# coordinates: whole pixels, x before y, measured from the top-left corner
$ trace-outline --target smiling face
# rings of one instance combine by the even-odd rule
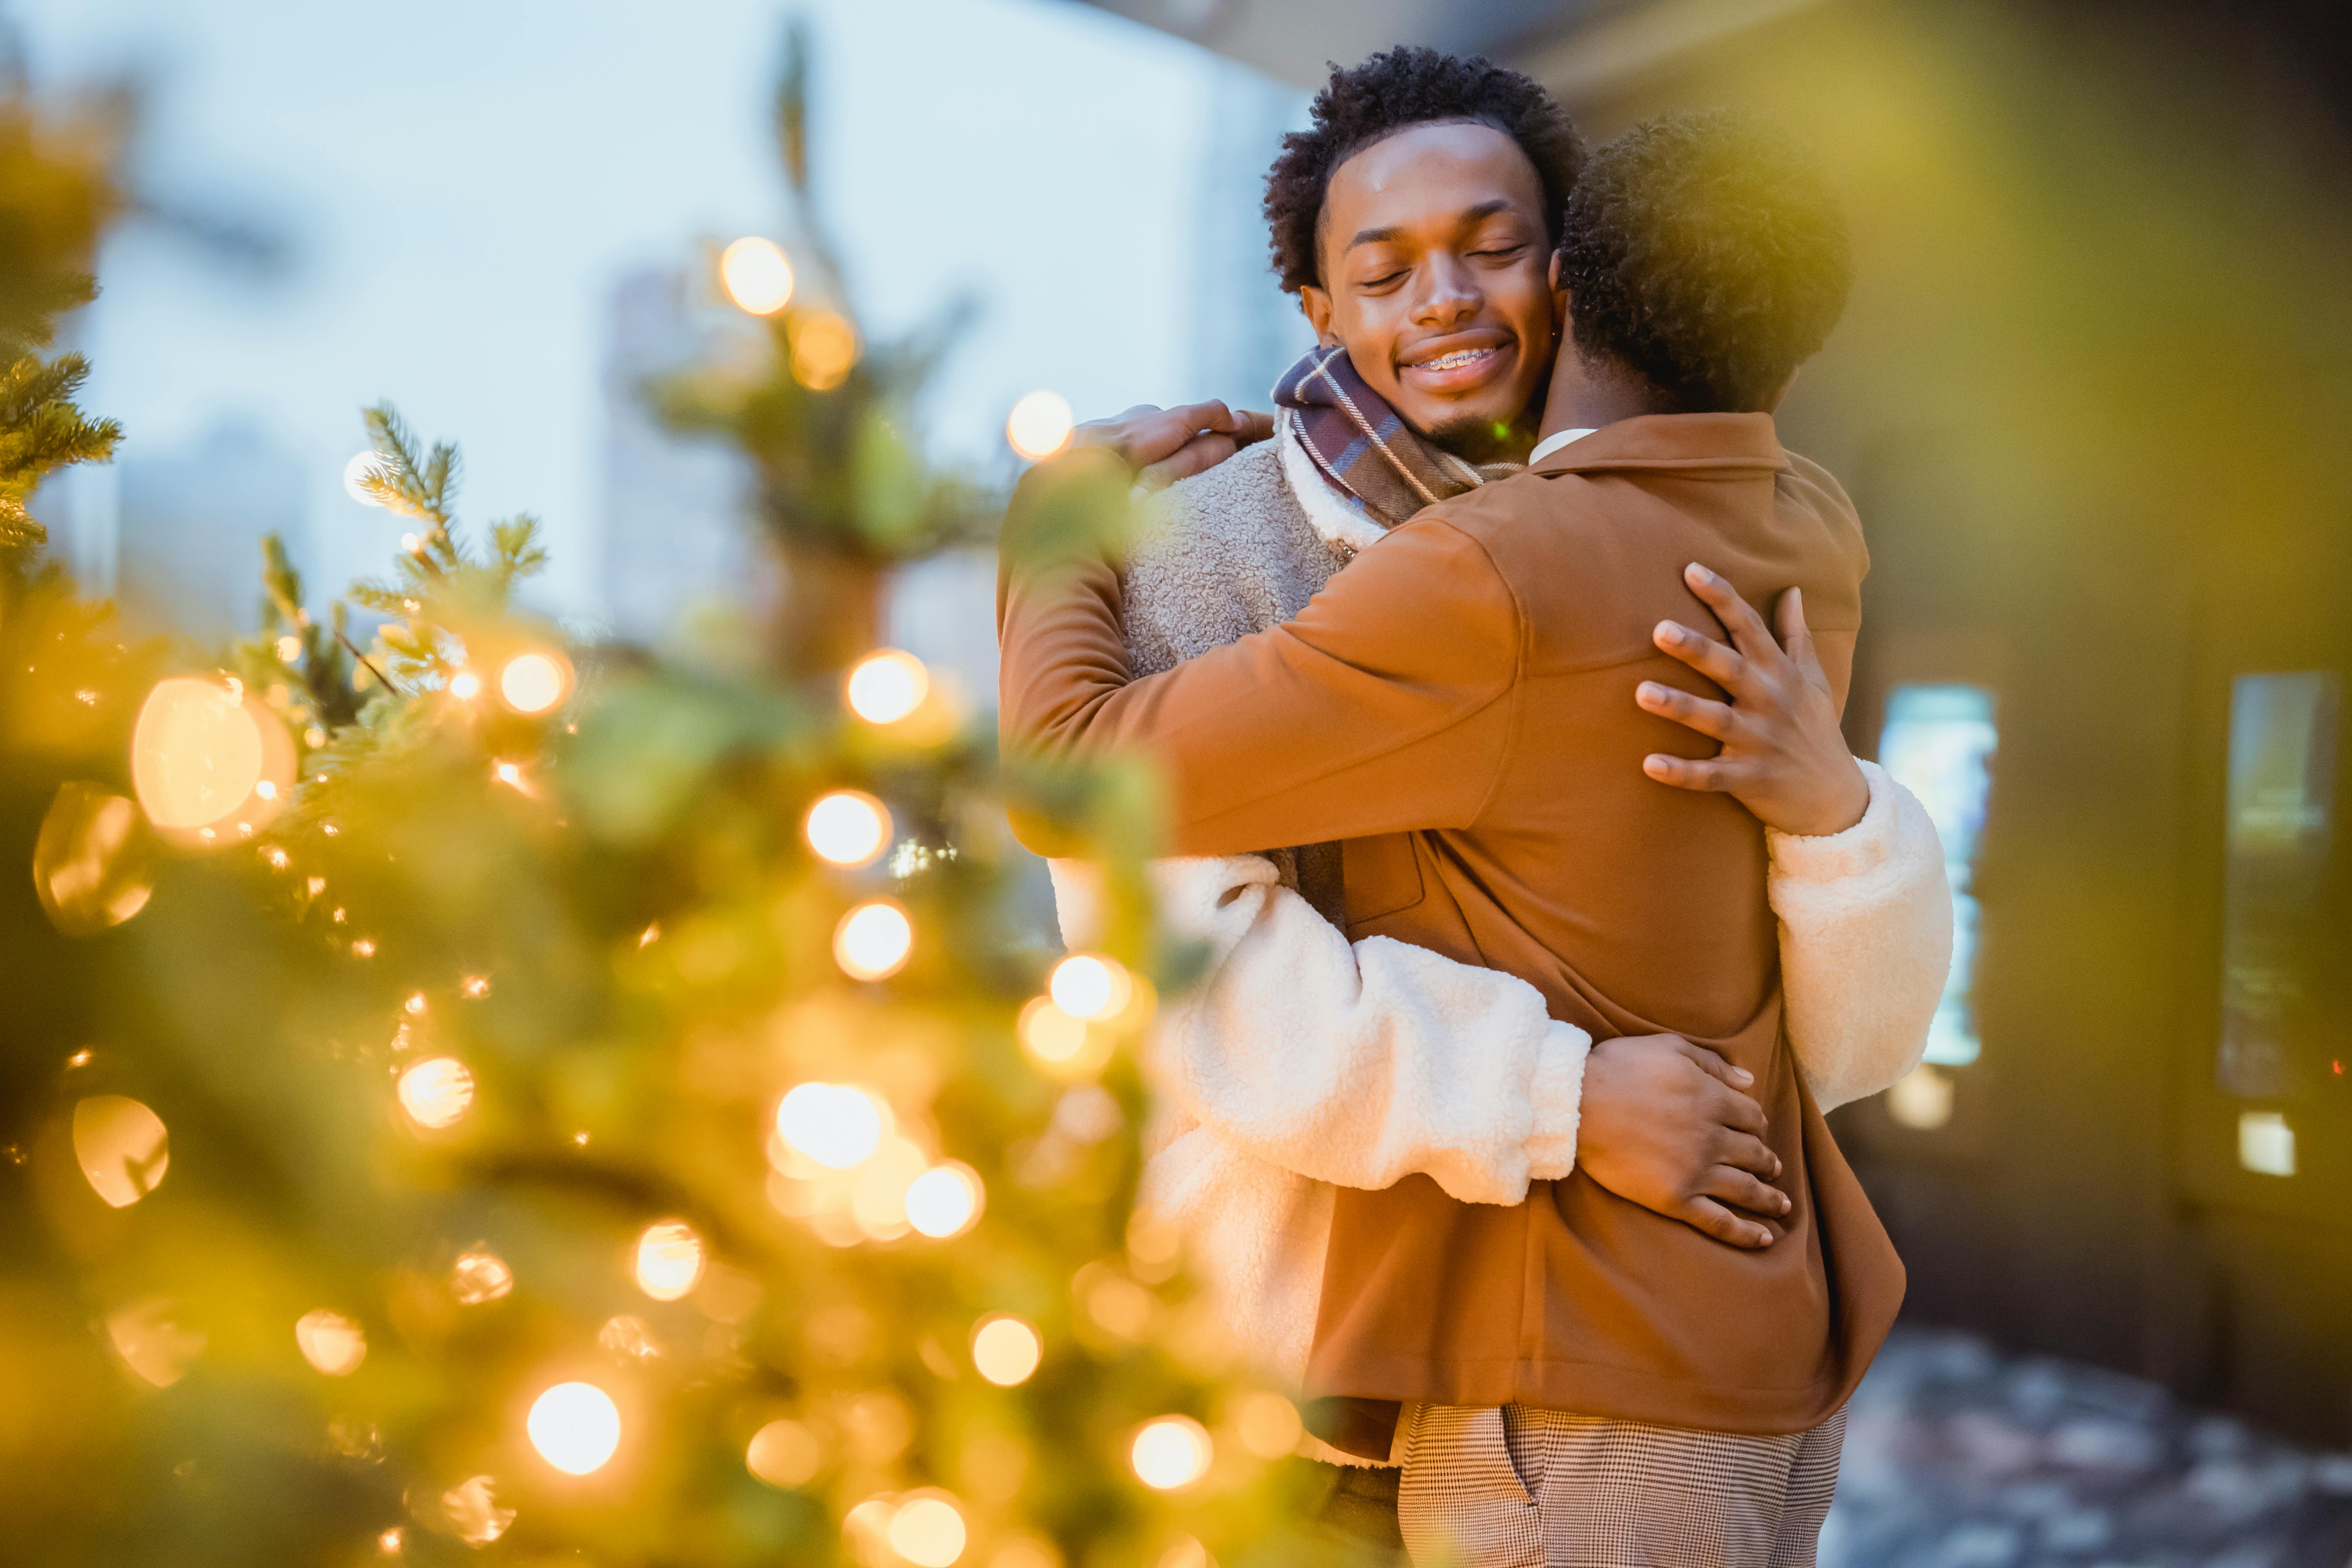
[[[1345,346],[1355,370],[1415,430],[1471,460],[1523,456],[1537,426],[1532,408],[1553,366],[1556,318],[1542,186],[1536,168],[1510,136],[1481,123],[1414,125],[1360,151],[1333,171],[1324,198],[1318,248],[1322,283],[1302,288],[1302,303],[1322,342]]]

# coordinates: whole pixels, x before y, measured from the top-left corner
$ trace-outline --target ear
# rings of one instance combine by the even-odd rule
[[[1338,346],[1339,341],[1333,329],[1333,305],[1329,293],[1318,285],[1308,284],[1300,286],[1299,305],[1314,331],[1320,345],[1327,348]]]
[[[1563,259],[1560,252],[1555,249],[1549,263],[1548,280],[1553,297],[1554,322],[1554,335],[1556,340],[1564,336],[1570,328],[1570,295],[1564,283]]]

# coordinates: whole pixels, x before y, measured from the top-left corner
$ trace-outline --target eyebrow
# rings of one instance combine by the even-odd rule
[[[1364,245],[1393,242],[1404,238],[1404,231],[1399,226],[1360,230],[1343,248],[1343,253]],[[1515,205],[1507,199],[1496,198],[1466,209],[1459,215],[1458,222],[1474,224],[1498,214],[1512,210]]]

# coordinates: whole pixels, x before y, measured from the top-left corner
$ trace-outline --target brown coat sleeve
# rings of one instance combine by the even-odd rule
[[[1034,571],[1008,552],[1000,585],[1000,724],[1008,745],[1069,761],[1137,752],[1156,762],[1169,788],[1174,852],[1208,855],[1472,823],[1492,789],[1510,739],[1524,640],[1517,602],[1482,547],[1444,521],[1419,521],[1399,529],[1351,563],[1293,620],[1140,680],[1130,680],[1120,630],[1118,575],[1099,558]],[[1007,542],[1023,537],[1019,516],[1007,519]],[[1034,496],[1015,494],[1015,513]]]

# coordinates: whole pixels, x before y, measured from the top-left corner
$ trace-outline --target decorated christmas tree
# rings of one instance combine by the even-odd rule
[[[0,1556],[55,1564],[457,1563],[1199,1565],[1321,1561],[1285,1508],[1297,1412],[1248,1377],[1190,1290],[1173,1239],[1129,1220],[1144,1097],[1124,1047],[1178,971],[1135,893],[1150,791],[1125,774],[1021,780],[1124,889],[1102,952],[1065,957],[1008,934],[1015,867],[991,735],[949,710],[918,660],[872,645],[870,612],[853,605],[772,676],[726,678],[569,642],[516,598],[544,557],[530,518],[477,525],[461,516],[457,450],[417,442],[388,406],[369,411],[373,494],[415,530],[383,578],[322,599],[271,545],[257,636],[210,655],[131,644],[51,565],[21,500],[45,471],[106,457],[116,432],[73,407],[79,362],[40,357],[57,315],[89,295],[85,270],[110,203],[102,146],[19,101],[0,121],[0,847],[16,868],[1,892]],[[884,367],[855,351],[843,374],[805,374],[815,326],[787,318],[772,341],[786,376],[751,381],[723,419],[761,471],[766,525],[844,563],[875,566],[968,532],[971,499],[919,467]]]

